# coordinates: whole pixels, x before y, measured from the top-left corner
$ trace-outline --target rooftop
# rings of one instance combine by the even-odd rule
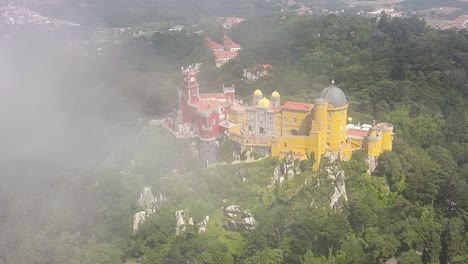
[[[325,99],[327,102],[335,107],[340,107],[345,106],[348,102],[348,101],[343,91],[339,88],[335,86],[334,85],[334,81],[332,81],[332,84],[321,91],[320,97]]]
[[[296,102],[286,102],[282,105],[282,109],[290,110],[303,111],[307,111],[311,110],[313,107],[313,105],[312,104]],[[309,108],[310,105],[310,109]]]
[[[369,131],[354,129],[348,129],[346,132],[346,136],[350,137],[359,138],[363,138],[367,136],[368,132]]]
[[[233,41],[233,40],[226,35],[224,37],[224,46],[227,48],[241,48],[241,46]]]
[[[211,39],[213,38],[207,37],[205,39],[206,43],[210,49],[214,50],[215,49],[224,50],[224,46],[220,44],[213,40]]]
[[[219,51],[215,54],[217,59],[224,58],[233,58],[237,56],[238,52],[236,51],[226,51],[222,50],[224,51]]]
[[[226,97],[224,93],[201,93],[203,94],[199,94],[199,96],[202,100],[205,99],[209,99],[207,98],[214,99],[226,99]]]

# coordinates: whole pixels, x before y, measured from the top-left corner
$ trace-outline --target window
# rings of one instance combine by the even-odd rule
[[[268,120],[271,121],[272,121],[272,116],[268,116]]]
[[[328,142],[326,143],[327,147],[330,147],[330,142]]]
[[[293,118],[292,121],[293,124],[297,124],[297,118]]]
[[[328,131],[332,130],[331,129],[331,126],[329,124],[328,126]]]
[[[332,117],[332,113],[328,112],[328,118],[330,119]]]
[[[344,117],[344,111],[341,111],[341,116]]]
[[[287,143],[284,143],[284,147],[287,148]]]
[[[288,118],[286,116],[284,119],[284,123],[287,123],[288,122]]]

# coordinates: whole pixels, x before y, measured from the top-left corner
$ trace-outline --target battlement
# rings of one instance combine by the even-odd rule
[[[189,76],[193,76],[198,75],[200,68],[201,64],[199,63],[195,64],[190,64],[186,67],[181,67],[181,73],[184,75]]]
[[[377,128],[382,130],[383,131],[393,131],[393,125],[389,123],[379,123],[375,125],[376,127]]]
[[[225,86],[223,83],[223,92],[226,93],[235,93],[235,89],[234,85],[230,86]]]

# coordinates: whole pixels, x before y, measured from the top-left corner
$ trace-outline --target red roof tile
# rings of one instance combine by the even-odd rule
[[[215,50],[224,50],[224,46],[216,42],[209,37],[206,37],[205,39],[206,43],[210,49]]]
[[[241,46],[233,41],[233,40],[226,35],[224,37],[224,44],[225,48],[229,49],[234,48],[241,48]]]
[[[221,99],[225,99],[226,97],[224,93],[209,93],[207,94],[199,94],[199,97],[202,98],[210,98]]]
[[[352,137],[366,137],[368,133],[368,131],[357,129],[349,129],[346,131],[346,135]]]
[[[287,102],[283,104],[282,109],[290,110],[303,111],[309,111],[309,104],[307,103],[291,102]],[[313,108],[313,105],[311,105],[311,108]]]
[[[236,51],[217,51],[215,54],[215,55],[217,59],[226,58],[233,58],[237,56],[238,54],[238,52]]]

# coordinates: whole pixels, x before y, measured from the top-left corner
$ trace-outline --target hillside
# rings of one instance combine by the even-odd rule
[[[270,16],[247,20],[229,33],[243,48],[238,59],[230,61],[221,69],[214,68],[199,36],[155,34],[152,44],[157,43],[155,68],[169,72],[188,55],[205,60],[200,78],[203,89],[216,89],[224,83],[234,83],[241,98],[248,99],[256,87],[268,94],[277,89],[285,100],[308,101],[333,79],[348,97],[354,122],[388,121],[394,124],[394,151],[384,153],[374,174],[368,176],[363,152],[355,152],[351,160],[334,164],[345,173],[347,199],[340,199],[338,207],[330,208],[335,179],[323,171],[312,172],[308,163],[294,161],[294,177],[279,184],[273,181],[276,167],[293,162],[269,157],[252,163],[226,165],[203,169],[193,158],[190,140],[179,140],[148,119],[122,122],[102,130],[94,144],[101,145],[100,139],[107,139],[108,146],[83,159],[57,159],[65,155],[48,146],[51,153],[37,152],[45,156],[50,155],[52,164],[35,152],[22,161],[28,165],[33,159],[40,161],[34,172],[42,172],[46,165],[67,162],[66,168],[44,178],[35,178],[42,190],[19,192],[9,191],[3,202],[9,210],[0,213],[0,263],[241,263],[245,264],[302,263],[383,263],[396,258],[401,263],[464,263],[468,262],[466,229],[468,218],[468,136],[468,79],[468,33],[464,31],[444,31],[428,28],[423,21],[413,18],[375,19],[329,15],[318,17]],[[126,77],[117,73],[127,67],[132,76],[151,63],[151,46],[135,58],[128,54],[117,61],[133,58],[129,64],[119,64],[105,75],[117,87]],[[157,87],[159,104],[146,113],[169,113],[175,94],[167,83],[177,84],[175,75],[153,77],[167,84]],[[152,212],[132,235],[132,221],[135,214],[146,209],[138,200],[144,187],[150,187],[153,195],[150,204]],[[73,116],[94,118],[89,105],[81,109],[81,102],[93,103],[77,89],[73,95],[80,98],[65,119],[76,127],[82,127],[83,121],[71,122]],[[253,83],[242,81],[242,70],[258,64],[272,64],[273,72]],[[123,102],[103,111],[109,117],[117,109],[124,112],[128,104]],[[78,131],[73,139],[87,138],[93,133]],[[103,107],[108,97],[104,93],[95,104]],[[13,171],[21,168],[20,164],[3,167]],[[123,96],[132,91],[133,84],[124,89]],[[57,139],[49,127],[47,138]],[[16,177],[4,186],[15,186]],[[229,145],[225,145],[225,156],[229,158]],[[180,214],[187,224],[179,225]],[[14,153],[22,154],[21,144]],[[136,41],[130,47],[139,50]],[[31,122],[46,126],[47,122]],[[27,183],[28,177],[18,178]],[[142,78],[146,83],[155,80]],[[64,145],[72,141],[63,139]]]

